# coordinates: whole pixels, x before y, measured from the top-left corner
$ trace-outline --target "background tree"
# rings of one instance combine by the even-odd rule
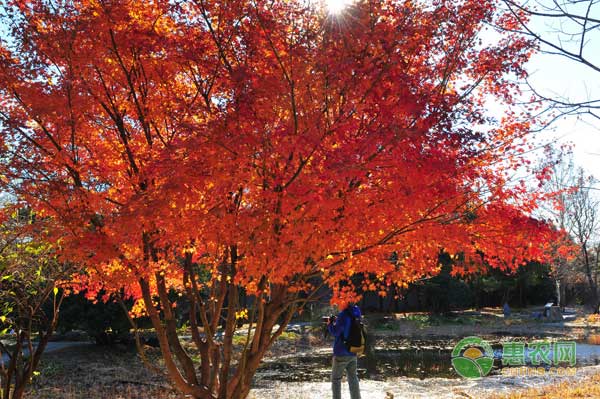
[[[583,76],[589,76],[590,80],[585,82],[585,90],[580,91],[588,97],[575,98],[547,92],[530,85],[537,99],[549,105],[555,121],[560,116],[571,115],[600,119],[600,97],[595,89],[593,75],[600,73],[600,61],[595,45],[600,39],[600,3],[596,0],[539,0],[533,1],[503,0],[507,8],[518,23],[509,28],[512,32],[517,32],[536,43],[541,52],[564,58],[580,68]],[[590,288],[592,305],[596,310],[598,303],[597,285],[595,281],[595,255],[592,254],[596,235],[598,205],[594,190],[592,178],[584,178],[583,172],[574,168],[571,159],[568,164],[555,169],[553,180],[563,191],[570,187],[577,187],[577,194],[565,191],[559,200],[562,204],[570,203],[571,209],[560,209],[556,220],[558,227],[566,224],[572,239],[575,240],[581,254],[576,263],[568,261],[569,256],[563,251],[569,246],[557,243],[555,253],[554,272],[560,299],[561,288],[558,281],[569,279],[576,280],[574,273],[583,272]]]
[[[279,1],[104,2],[31,0],[4,3],[4,25],[10,31],[0,51],[0,80],[3,188],[45,215],[53,216],[60,227],[52,231],[65,256],[75,257],[85,268],[73,284],[91,296],[100,291],[123,293],[137,300],[134,311],[148,315],[158,336],[167,374],[177,389],[195,398],[245,398],[261,358],[300,307],[313,299],[323,283],[332,288],[336,304],[357,298],[351,277],[362,273],[361,289],[382,292],[392,283],[403,287],[418,278],[439,273],[439,251],[464,254],[452,272],[471,273],[483,265],[509,269],[542,256],[556,232],[529,216],[540,197],[522,185],[507,187],[507,176],[524,163],[521,154],[532,122],[530,115],[511,112],[497,119],[486,116],[486,102],[491,98],[510,106],[517,88],[507,77],[524,77],[523,65],[531,51],[530,43],[515,35],[500,33],[497,42],[482,44],[479,33],[486,22],[512,27],[516,22],[510,15],[497,15],[494,1],[433,2],[359,1],[339,15],[329,15],[319,3]],[[178,339],[170,289],[187,296],[192,337],[199,356],[190,355]],[[249,324],[245,346],[234,352],[235,315],[247,314]],[[248,310],[238,301],[242,289],[250,299]],[[392,252],[400,254],[395,262],[388,261]]]
[[[595,192],[595,179],[591,176],[586,176],[584,170],[575,166],[571,157],[567,157],[563,162],[553,165],[552,177],[546,182],[546,186],[549,191],[558,194],[553,197],[552,206],[546,211],[559,229],[566,232],[567,236],[555,242],[552,250],[553,264],[553,276],[557,285],[557,298],[561,299],[561,281],[573,280],[576,273],[583,273],[588,284],[590,295],[589,303],[596,312],[599,302],[597,280],[598,271],[596,250],[598,239],[598,229],[600,222],[598,212],[600,203]]]
[[[49,339],[57,326],[59,310],[64,294],[58,287],[59,281],[67,276],[67,266],[57,260],[53,247],[41,239],[40,233],[45,228],[42,222],[31,223],[31,213],[27,210],[22,210],[4,222],[0,228],[0,335],[10,336],[8,340],[0,343],[0,353],[2,357],[0,364],[0,391],[3,399],[19,399],[23,397],[27,385],[35,372]]]
[[[538,0],[532,1],[510,0],[503,0],[506,6],[518,23],[508,29],[518,32],[537,43],[542,51],[548,54],[559,56],[577,64],[590,73],[590,77],[600,72],[600,60],[597,56],[597,44],[600,39],[600,2],[596,0]],[[549,93],[536,87],[531,87],[535,93],[538,99],[551,102],[551,109],[559,112],[554,116],[571,115],[591,116],[596,119],[600,119],[600,95],[594,92],[593,85],[595,81],[591,80],[585,92],[589,97],[585,98],[570,98],[554,93]]]
[[[570,223],[568,231],[578,245],[581,252],[578,261],[582,266],[588,282],[591,296],[590,301],[595,312],[599,311],[598,285],[597,282],[598,271],[597,262],[595,258],[595,246],[600,219],[598,213],[600,203],[593,196],[591,192],[591,186],[594,182],[592,177],[586,178],[582,169],[579,169],[576,175],[576,191],[572,194],[568,200],[569,214]]]
[[[570,216],[572,213],[569,207],[571,197],[576,187],[575,168],[571,154],[567,154],[565,158],[560,156],[561,161],[552,163],[548,165],[552,170],[550,178],[543,184],[552,199],[540,208],[545,218],[549,218],[556,228],[565,233],[550,246],[551,260],[551,275],[554,281],[556,298],[558,306],[564,306],[564,296],[565,284],[572,279],[577,272],[573,262],[580,250],[570,234],[571,222]],[[553,153],[554,149],[549,147],[548,152]]]

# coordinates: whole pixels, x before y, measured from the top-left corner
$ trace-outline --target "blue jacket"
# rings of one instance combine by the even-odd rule
[[[335,337],[333,349],[334,356],[356,356],[356,354],[348,351],[343,341],[348,337],[352,318],[351,315],[359,319],[361,315],[360,309],[355,305],[353,305],[339,313],[335,322],[328,325],[328,330],[331,335]]]

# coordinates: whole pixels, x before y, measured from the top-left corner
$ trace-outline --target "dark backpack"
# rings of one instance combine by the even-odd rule
[[[365,327],[360,318],[357,318],[352,315],[350,315],[351,320],[347,338],[346,337],[343,341],[348,351],[355,354],[359,356],[363,355],[365,351],[366,337],[366,331]]]

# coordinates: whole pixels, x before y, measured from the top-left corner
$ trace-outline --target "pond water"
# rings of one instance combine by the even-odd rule
[[[394,377],[409,377],[423,379],[435,377],[440,378],[460,378],[451,366],[451,352],[455,343],[451,341],[425,341],[419,342],[394,339],[376,342],[368,356],[359,359],[359,377],[374,380],[383,380]],[[255,382],[265,381],[304,382],[329,381],[331,369],[331,350],[327,348],[314,351],[301,352],[265,361],[255,376]],[[584,343],[577,343],[577,367],[600,364],[600,345],[592,345]],[[492,347],[494,351],[494,367],[492,374],[502,367],[501,361],[502,345],[497,342],[492,342]]]

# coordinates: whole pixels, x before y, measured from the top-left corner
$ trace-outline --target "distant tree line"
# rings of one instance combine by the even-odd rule
[[[394,312],[421,311],[437,313],[445,313],[455,310],[471,308],[494,307],[502,306],[506,301],[512,308],[523,308],[529,306],[543,305],[549,301],[558,302],[551,265],[532,262],[520,267],[514,272],[504,272],[498,269],[486,268],[477,273],[465,277],[452,275],[452,262],[446,254],[439,256],[442,267],[438,275],[412,284],[402,291],[392,287],[385,297],[369,293],[365,294],[361,304],[366,310],[382,312]],[[562,288],[563,293],[561,305],[576,305],[586,303],[592,296],[583,279],[574,278],[570,281],[565,283]]]

